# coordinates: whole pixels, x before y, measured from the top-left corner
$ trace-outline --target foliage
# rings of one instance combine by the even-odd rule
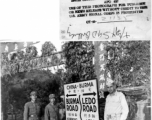
[[[91,42],[86,41],[82,42],[77,42],[69,41],[71,42],[67,42],[62,46],[63,52],[65,58],[66,64],[65,62],[66,72],[65,78],[66,76],[66,82],[74,82],[79,81],[86,80],[90,79],[95,78],[94,67],[93,63],[94,49],[93,43]]]
[[[21,60],[23,61],[33,59],[31,58],[36,57],[37,53],[36,47],[32,46],[30,46],[26,48],[26,53],[23,52],[25,51],[18,51],[15,53],[10,54],[7,52],[2,53],[2,62],[1,60],[2,64],[1,68],[2,72],[2,76],[8,74],[8,75],[12,75],[18,72],[19,72],[19,65]]]
[[[114,52],[114,58],[109,60],[107,64],[107,68],[110,72],[111,71],[112,76],[115,80],[119,80],[116,82],[118,82],[123,85],[131,85],[136,86],[145,84],[146,82],[150,80],[150,42],[148,41],[128,41],[124,42],[112,41],[114,42],[110,42],[106,49],[108,52],[111,48]]]
[[[129,111],[128,115],[127,120],[134,120],[136,116],[137,111],[138,109],[137,108],[137,104],[135,100],[134,99],[130,99],[129,95],[126,99],[127,99],[128,107],[129,107]]]
[[[2,63],[6,61],[6,62],[9,61],[8,56],[8,52],[3,52],[2,54],[1,52],[1,56],[2,62],[1,60]]]
[[[24,51],[17,51],[17,56],[19,60],[23,60],[25,58],[25,54]]]
[[[55,52],[56,50],[55,46],[50,42],[45,42],[42,46],[42,51],[41,49],[42,53],[43,58],[45,56],[49,56]]]
[[[34,46],[29,46],[26,48],[25,59],[29,60],[30,59],[37,56],[37,48]]]
[[[17,51],[16,53],[12,53],[10,56],[10,62],[12,63],[16,63],[20,61],[18,60],[29,60],[37,56],[37,48],[34,46],[29,46],[26,48],[26,52],[24,54],[24,51]]]
[[[10,72],[8,67],[6,67],[10,65],[9,64],[8,52],[4,52],[2,53],[1,54],[1,73],[2,77],[4,74],[11,75],[11,72]]]
[[[60,76],[61,80],[60,81],[60,88],[59,88],[61,96],[62,95],[64,95],[64,85],[66,82],[65,83],[66,79],[66,74],[64,70],[62,69],[58,69],[56,73],[57,76]]]
[[[17,58],[18,60],[17,53],[13,53],[10,57],[10,61],[13,63],[14,62],[16,62]]]
[[[28,80],[29,79],[34,80],[34,79],[38,81],[45,81],[51,79],[52,79],[53,75],[53,73],[52,73],[48,70],[49,71],[41,70],[31,70],[30,72],[26,72],[25,74],[25,78]]]
[[[4,120],[8,119],[7,118],[7,113],[9,106],[9,92],[10,88],[12,85],[13,84],[11,80],[11,76],[10,75],[6,75],[2,77],[1,80],[1,92],[2,100],[1,98],[2,102],[2,106],[3,116]]]
[[[46,68],[58,65],[63,64],[63,56],[61,52],[55,53],[56,54],[51,54],[50,56],[40,57],[35,57],[37,56],[37,52],[36,47],[32,46],[30,46],[26,48],[26,53],[23,52],[25,51],[17,51],[17,53],[8,54],[8,52],[6,52],[2,53],[2,64],[1,68],[2,72],[2,76],[6,74],[12,75],[16,73],[27,71],[30,71],[32,69],[37,69]],[[48,48],[51,49],[55,49],[53,48]]]
[[[111,52],[109,55],[111,59],[109,59],[106,67],[111,73],[112,77],[118,84],[124,88],[124,86],[129,86],[128,89],[128,93],[126,90],[125,93],[129,95],[127,95],[127,100],[129,108],[129,112],[127,120],[134,120],[137,112],[137,106],[136,102],[142,100],[146,100],[149,95],[149,91],[150,86],[146,84],[150,83],[150,41],[128,41],[124,42],[112,41],[114,42],[109,42],[109,44],[106,49],[107,51],[113,51],[113,53]],[[140,90],[135,90],[135,88],[134,86],[141,86],[141,85],[145,88]],[[147,91],[147,95],[145,95],[146,91],[144,89],[148,90]],[[133,86],[133,89],[134,90],[132,90],[130,86]],[[112,55],[113,57],[113,58],[111,57]]]
[[[30,100],[29,97],[31,91],[36,90],[38,93],[38,100],[40,104],[42,109],[42,113],[41,113],[43,116],[45,106],[49,103],[49,101],[48,97],[50,93],[55,93],[57,97],[57,102],[60,102],[59,96],[61,95],[60,90],[61,83],[61,79],[59,75],[55,74],[53,74],[49,71],[39,70],[31,70],[31,72],[28,72],[18,73],[14,75],[10,76],[4,76],[2,79],[3,86],[2,87],[2,104],[3,102],[2,110],[6,117],[6,115],[10,108],[10,105],[13,105],[15,111],[20,111],[21,113],[23,112],[24,104]]]
[[[25,95],[25,89],[22,87],[11,87],[9,91],[9,104],[10,104],[14,107],[14,111],[17,111],[15,112],[19,111],[23,111],[23,107],[26,101],[27,102],[28,101],[27,97]]]

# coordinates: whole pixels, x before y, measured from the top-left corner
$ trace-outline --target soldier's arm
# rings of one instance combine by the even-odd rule
[[[104,120],[107,120],[107,102],[108,96],[106,99],[104,112]]]
[[[123,93],[122,93],[120,97],[121,101],[122,111],[121,119],[119,120],[126,120],[128,115],[129,110],[127,102],[125,97]]]
[[[42,114],[42,108],[39,104],[38,107],[38,114],[39,120],[41,120]]]
[[[24,107],[24,114],[23,117],[24,115],[24,120],[28,120],[28,104],[26,103]]]
[[[58,120],[60,119],[59,115],[60,116],[59,112],[59,108],[57,108],[57,115],[58,119],[57,117]]]
[[[49,120],[49,111],[47,107],[45,107],[45,115],[44,116],[45,120]]]

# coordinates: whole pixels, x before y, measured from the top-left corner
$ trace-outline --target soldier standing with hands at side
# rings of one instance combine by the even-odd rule
[[[26,103],[24,107],[24,120],[40,120],[40,107],[36,101],[37,97],[37,93],[34,91],[33,90],[30,94],[31,101]]]
[[[55,94],[51,94],[49,95],[49,99],[50,103],[45,107],[45,117],[44,115],[45,119],[46,120],[59,120],[59,110],[57,106],[55,104]]]
[[[126,120],[128,115],[129,110],[127,102],[125,97],[123,93],[122,92],[118,92],[116,88],[116,84],[113,80],[109,79],[107,79],[107,84],[106,82],[108,93],[109,91],[109,94],[106,99],[105,109],[104,116],[104,120]]]

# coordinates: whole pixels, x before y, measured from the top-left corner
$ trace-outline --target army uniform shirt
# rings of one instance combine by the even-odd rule
[[[49,104],[45,107],[45,120],[59,120],[59,108],[58,110],[57,106]]]
[[[39,118],[40,112],[40,106],[36,103],[31,102],[27,102],[24,107],[24,120],[39,120],[40,116]]]

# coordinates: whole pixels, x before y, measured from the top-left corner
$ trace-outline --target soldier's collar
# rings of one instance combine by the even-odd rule
[[[117,95],[117,90],[112,94],[110,94],[110,96],[114,96]]]
[[[32,103],[36,103],[36,101],[33,101],[31,100]]]
[[[53,106],[54,106],[54,104],[50,103],[49,104]]]

